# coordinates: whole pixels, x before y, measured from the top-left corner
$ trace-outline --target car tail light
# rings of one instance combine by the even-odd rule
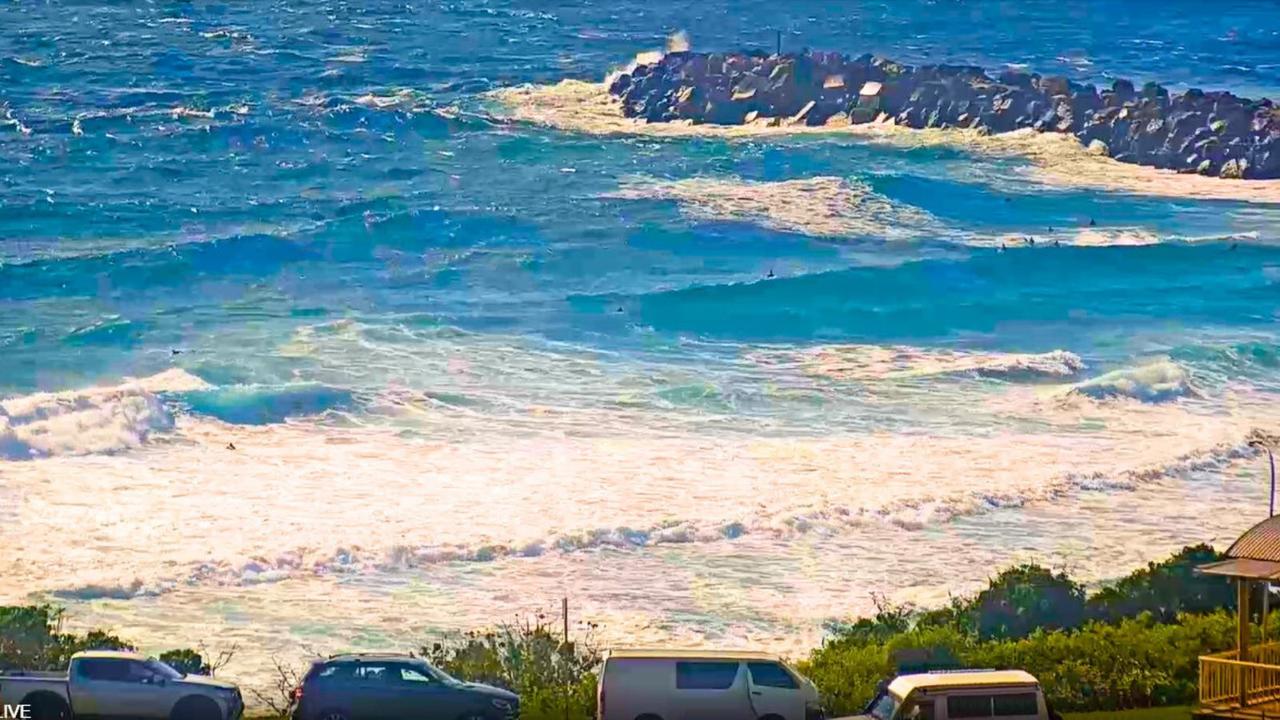
[[[292,691],[291,696],[292,701],[296,703],[301,701],[303,694],[303,690],[302,686],[298,686]]]

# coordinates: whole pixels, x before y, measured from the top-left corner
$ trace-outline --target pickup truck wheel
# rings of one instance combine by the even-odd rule
[[[170,714],[170,720],[222,720],[222,712],[218,705],[211,699],[201,696],[189,696],[180,700],[173,708]]]
[[[71,720],[72,715],[69,707],[63,698],[52,693],[37,692],[27,696],[23,700],[23,704],[30,707],[30,719],[35,720]]]

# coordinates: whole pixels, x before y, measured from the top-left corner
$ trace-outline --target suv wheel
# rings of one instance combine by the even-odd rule
[[[317,716],[317,720],[350,720],[347,714],[337,709],[331,709],[320,712]]]

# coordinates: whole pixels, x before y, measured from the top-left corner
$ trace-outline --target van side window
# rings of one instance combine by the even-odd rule
[[[796,689],[798,686],[794,678],[782,667],[778,663],[768,662],[750,662],[748,666],[752,681],[756,686],[792,689]]]
[[[1017,694],[994,695],[994,715],[998,717],[1019,716],[1036,716],[1039,712],[1036,693],[1021,693]]]
[[[993,700],[991,695],[952,695],[947,698],[947,712],[949,718],[989,718],[993,716]]]
[[[730,688],[733,684],[739,669],[739,662],[676,662],[676,689],[685,689],[722,690]]]

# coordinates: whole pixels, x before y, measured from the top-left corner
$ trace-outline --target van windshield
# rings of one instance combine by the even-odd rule
[[[900,705],[900,701],[890,693],[886,692],[879,696],[868,708],[866,713],[877,720],[891,720]]]

